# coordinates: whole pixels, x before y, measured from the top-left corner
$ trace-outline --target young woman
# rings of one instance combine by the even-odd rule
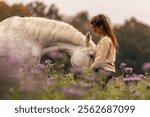
[[[97,15],[92,18],[90,23],[95,33],[98,33],[96,34],[100,35],[100,39],[96,47],[95,54],[96,52],[96,57],[94,62],[93,63],[91,67],[91,69],[103,75],[104,77],[104,81],[103,88],[107,85],[108,81],[112,78],[115,72],[115,68],[116,54],[118,47],[119,47],[118,44],[115,34],[114,34],[110,23],[108,18],[105,15],[101,14],[99,15]]]

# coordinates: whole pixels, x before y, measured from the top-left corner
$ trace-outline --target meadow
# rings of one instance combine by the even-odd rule
[[[50,56],[59,58],[57,62],[53,62],[49,59],[45,60],[44,64],[39,64],[33,67],[27,67],[26,64],[23,66],[18,66],[17,61],[13,62],[7,66],[6,63],[0,69],[1,76],[0,77],[0,99],[9,99],[18,100],[22,99],[24,100],[28,99],[35,100],[39,99],[46,100],[145,100],[150,99],[150,76],[149,72],[150,68],[150,63],[143,64],[143,68],[146,72],[143,74],[135,74],[133,68],[129,67],[125,63],[121,63],[120,68],[118,68],[120,72],[119,76],[116,76],[108,83],[106,88],[102,89],[103,81],[103,76],[99,75],[99,77],[95,77],[91,70],[74,67],[69,66],[67,71],[65,70],[66,64],[62,64],[61,62],[65,62],[69,60],[65,57],[59,52],[55,52],[50,54],[52,55]],[[9,67],[11,64],[11,70]]]
[[[68,57],[64,57],[62,53],[55,52],[50,54],[50,56],[54,57],[53,60],[56,58],[61,58],[55,61],[51,62],[51,60],[42,59],[42,63],[32,67],[26,66],[30,63],[19,64],[21,60],[15,57],[16,55],[9,61],[4,60],[3,56],[0,57],[0,99],[29,99],[58,100],[69,100],[71,99],[76,100],[80,99],[91,100],[106,100],[110,99],[117,100],[133,100],[131,99],[140,100],[145,100],[150,99],[150,47],[149,45],[150,41],[150,27],[143,22],[141,22],[136,17],[132,17],[129,19],[125,19],[125,23],[118,25],[114,25],[114,30],[119,42],[119,52],[116,63],[116,68],[117,74],[109,83],[105,89],[102,88],[103,82],[103,77],[99,75],[100,76],[96,78],[89,69],[83,70],[80,68],[71,68]],[[43,2],[39,2],[35,1],[30,3],[25,6],[22,4],[16,4],[10,5],[1,0],[0,5],[0,21],[12,16],[20,16],[24,17],[29,16],[45,17],[49,19],[53,19],[62,21],[67,22],[72,25],[84,34],[88,31],[90,31],[96,44],[99,39],[93,32],[89,24],[89,15],[88,11],[82,11],[71,17],[60,13],[58,7],[53,4],[50,6],[45,5]],[[142,71],[142,74],[136,74]],[[117,66],[121,65],[120,68]]]

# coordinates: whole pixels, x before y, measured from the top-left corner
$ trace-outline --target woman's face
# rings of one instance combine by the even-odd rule
[[[102,34],[102,29],[101,28],[94,25],[91,25],[93,29],[94,32],[100,34]]]

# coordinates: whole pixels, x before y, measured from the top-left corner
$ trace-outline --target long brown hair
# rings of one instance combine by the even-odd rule
[[[90,24],[91,24],[97,27],[102,27],[103,28],[103,32],[104,30],[105,32],[111,39],[113,44],[116,49],[116,51],[119,47],[117,39],[114,33],[111,25],[108,21],[108,18],[103,14],[99,14],[101,15],[97,15],[92,18]]]

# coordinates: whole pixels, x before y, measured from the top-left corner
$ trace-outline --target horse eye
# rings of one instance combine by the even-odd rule
[[[94,59],[94,55],[90,54],[90,56],[89,54],[90,58]]]

